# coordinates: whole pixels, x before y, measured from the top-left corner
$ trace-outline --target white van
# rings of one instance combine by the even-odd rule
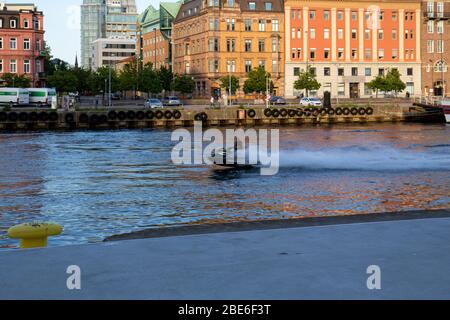
[[[17,105],[28,105],[29,103],[29,93],[27,89],[17,88],[10,88],[0,87],[0,104],[3,105],[7,105],[12,106]]]
[[[28,89],[29,93],[29,103],[32,104],[43,106],[51,106],[54,100],[56,101],[57,97],[56,96],[56,91],[55,89],[47,88],[30,88]]]

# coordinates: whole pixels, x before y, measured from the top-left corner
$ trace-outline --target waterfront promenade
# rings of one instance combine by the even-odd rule
[[[210,233],[101,243],[21,251],[16,250],[0,252],[0,299],[450,299],[450,218],[442,216],[448,215],[448,210],[444,210],[444,214],[437,218],[425,218],[432,213],[422,212],[423,217],[412,220],[384,221],[302,227]],[[66,268],[70,265],[78,265],[81,269],[81,290],[70,291],[66,287]],[[365,284],[369,276],[365,271],[371,264],[381,267],[381,290],[369,290]]]

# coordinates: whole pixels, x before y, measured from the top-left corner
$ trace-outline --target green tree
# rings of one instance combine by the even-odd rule
[[[235,94],[238,89],[240,88],[239,79],[235,76],[225,76],[221,78],[220,77],[221,87],[222,88],[226,90],[226,92],[229,92],[230,88],[230,77],[231,79],[231,90],[232,94]]]
[[[267,77],[269,80],[269,91],[272,92],[273,90],[273,82],[269,79],[271,78],[271,74],[265,71],[264,67],[260,67],[252,70],[248,73],[248,79],[244,83],[244,88],[243,86],[244,93],[248,94],[253,93],[262,93],[266,92],[267,88]]]
[[[31,85],[31,80],[28,76],[23,74],[21,75],[9,73],[7,73],[2,76],[2,78],[5,84],[5,86],[9,87],[24,88],[29,88]]]
[[[69,70],[77,79],[76,91],[77,91],[81,94],[92,91],[89,85],[89,80],[91,76],[91,72],[92,73],[90,69],[78,68],[73,68]]]
[[[172,82],[172,87],[171,85],[172,90],[182,93],[184,95],[189,93],[193,93],[193,92],[195,88],[195,83],[191,76],[185,75],[178,75],[176,76],[175,76]]]
[[[306,71],[302,71],[299,75],[299,77],[294,83],[294,89],[299,90],[305,90],[306,92],[306,96],[309,96],[309,91],[313,90],[317,90],[320,89],[321,85],[316,79],[316,75],[315,74],[309,66]]]
[[[110,70],[108,66],[104,66],[99,68],[94,72],[92,72],[88,80],[89,86],[93,94],[103,93],[103,97],[109,90],[109,78]],[[117,73],[113,68],[111,71],[111,92],[116,92],[119,88],[119,83]]]
[[[171,90],[171,85],[173,81],[174,76],[171,70],[172,69],[167,68],[163,66],[163,67],[160,68],[157,73],[161,83],[162,87],[162,89],[166,91],[166,92]]]
[[[125,65],[123,69],[118,76],[119,86],[120,90],[125,91],[137,90],[136,89],[137,84],[138,80],[138,77],[137,66],[135,62],[131,63],[129,63]]]
[[[157,71],[154,70],[152,64],[146,64],[140,72],[139,75],[140,90],[149,94],[159,94],[163,89],[163,87]]]
[[[56,88],[57,92],[61,94],[71,92],[76,90],[77,88],[78,80],[72,71],[59,70],[55,71],[56,72],[47,78],[48,86]]]
[[[398,92],[402,92],[406,88],[406,84],[401,80],[401,75],[397,68],[396,70],[394,67],[394,69],[390,69],[387,73],[385,79],[386,83],[387,91],[394,91],[397,96]]]
[[[382,75],[378,75],[378,76],[368,83],[367,86],[370,89],[376,92],[376,98],[378,98],[378,92],[381,91],[388,91],[387,88],[388,88],[387,85],[386,78]]]

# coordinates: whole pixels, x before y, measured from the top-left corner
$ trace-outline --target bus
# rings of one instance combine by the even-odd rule
[[[27,89],[17,88],[12,88],[0,87],[0,105],[17,106],[24,105],[28,105],[30,101],[29,98],[29,93]]]
[[[56,89],[46,88],[30,88],[28,89],[29,93],[29,103],[32,104],[42,106],[51,106],[53,101],[57,99],[56,93]]]

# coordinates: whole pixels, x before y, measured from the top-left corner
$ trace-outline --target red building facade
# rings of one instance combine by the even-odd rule
[[[46,78],[44,66],[45,59],[44,24],[43,26],[44,17],[43,13],[37,10],[37,7],[31,4],[0,4],[0,80],[3,74],[10,73],[20,75],[25,75],[30,78],[32,87],[44,87]]]

